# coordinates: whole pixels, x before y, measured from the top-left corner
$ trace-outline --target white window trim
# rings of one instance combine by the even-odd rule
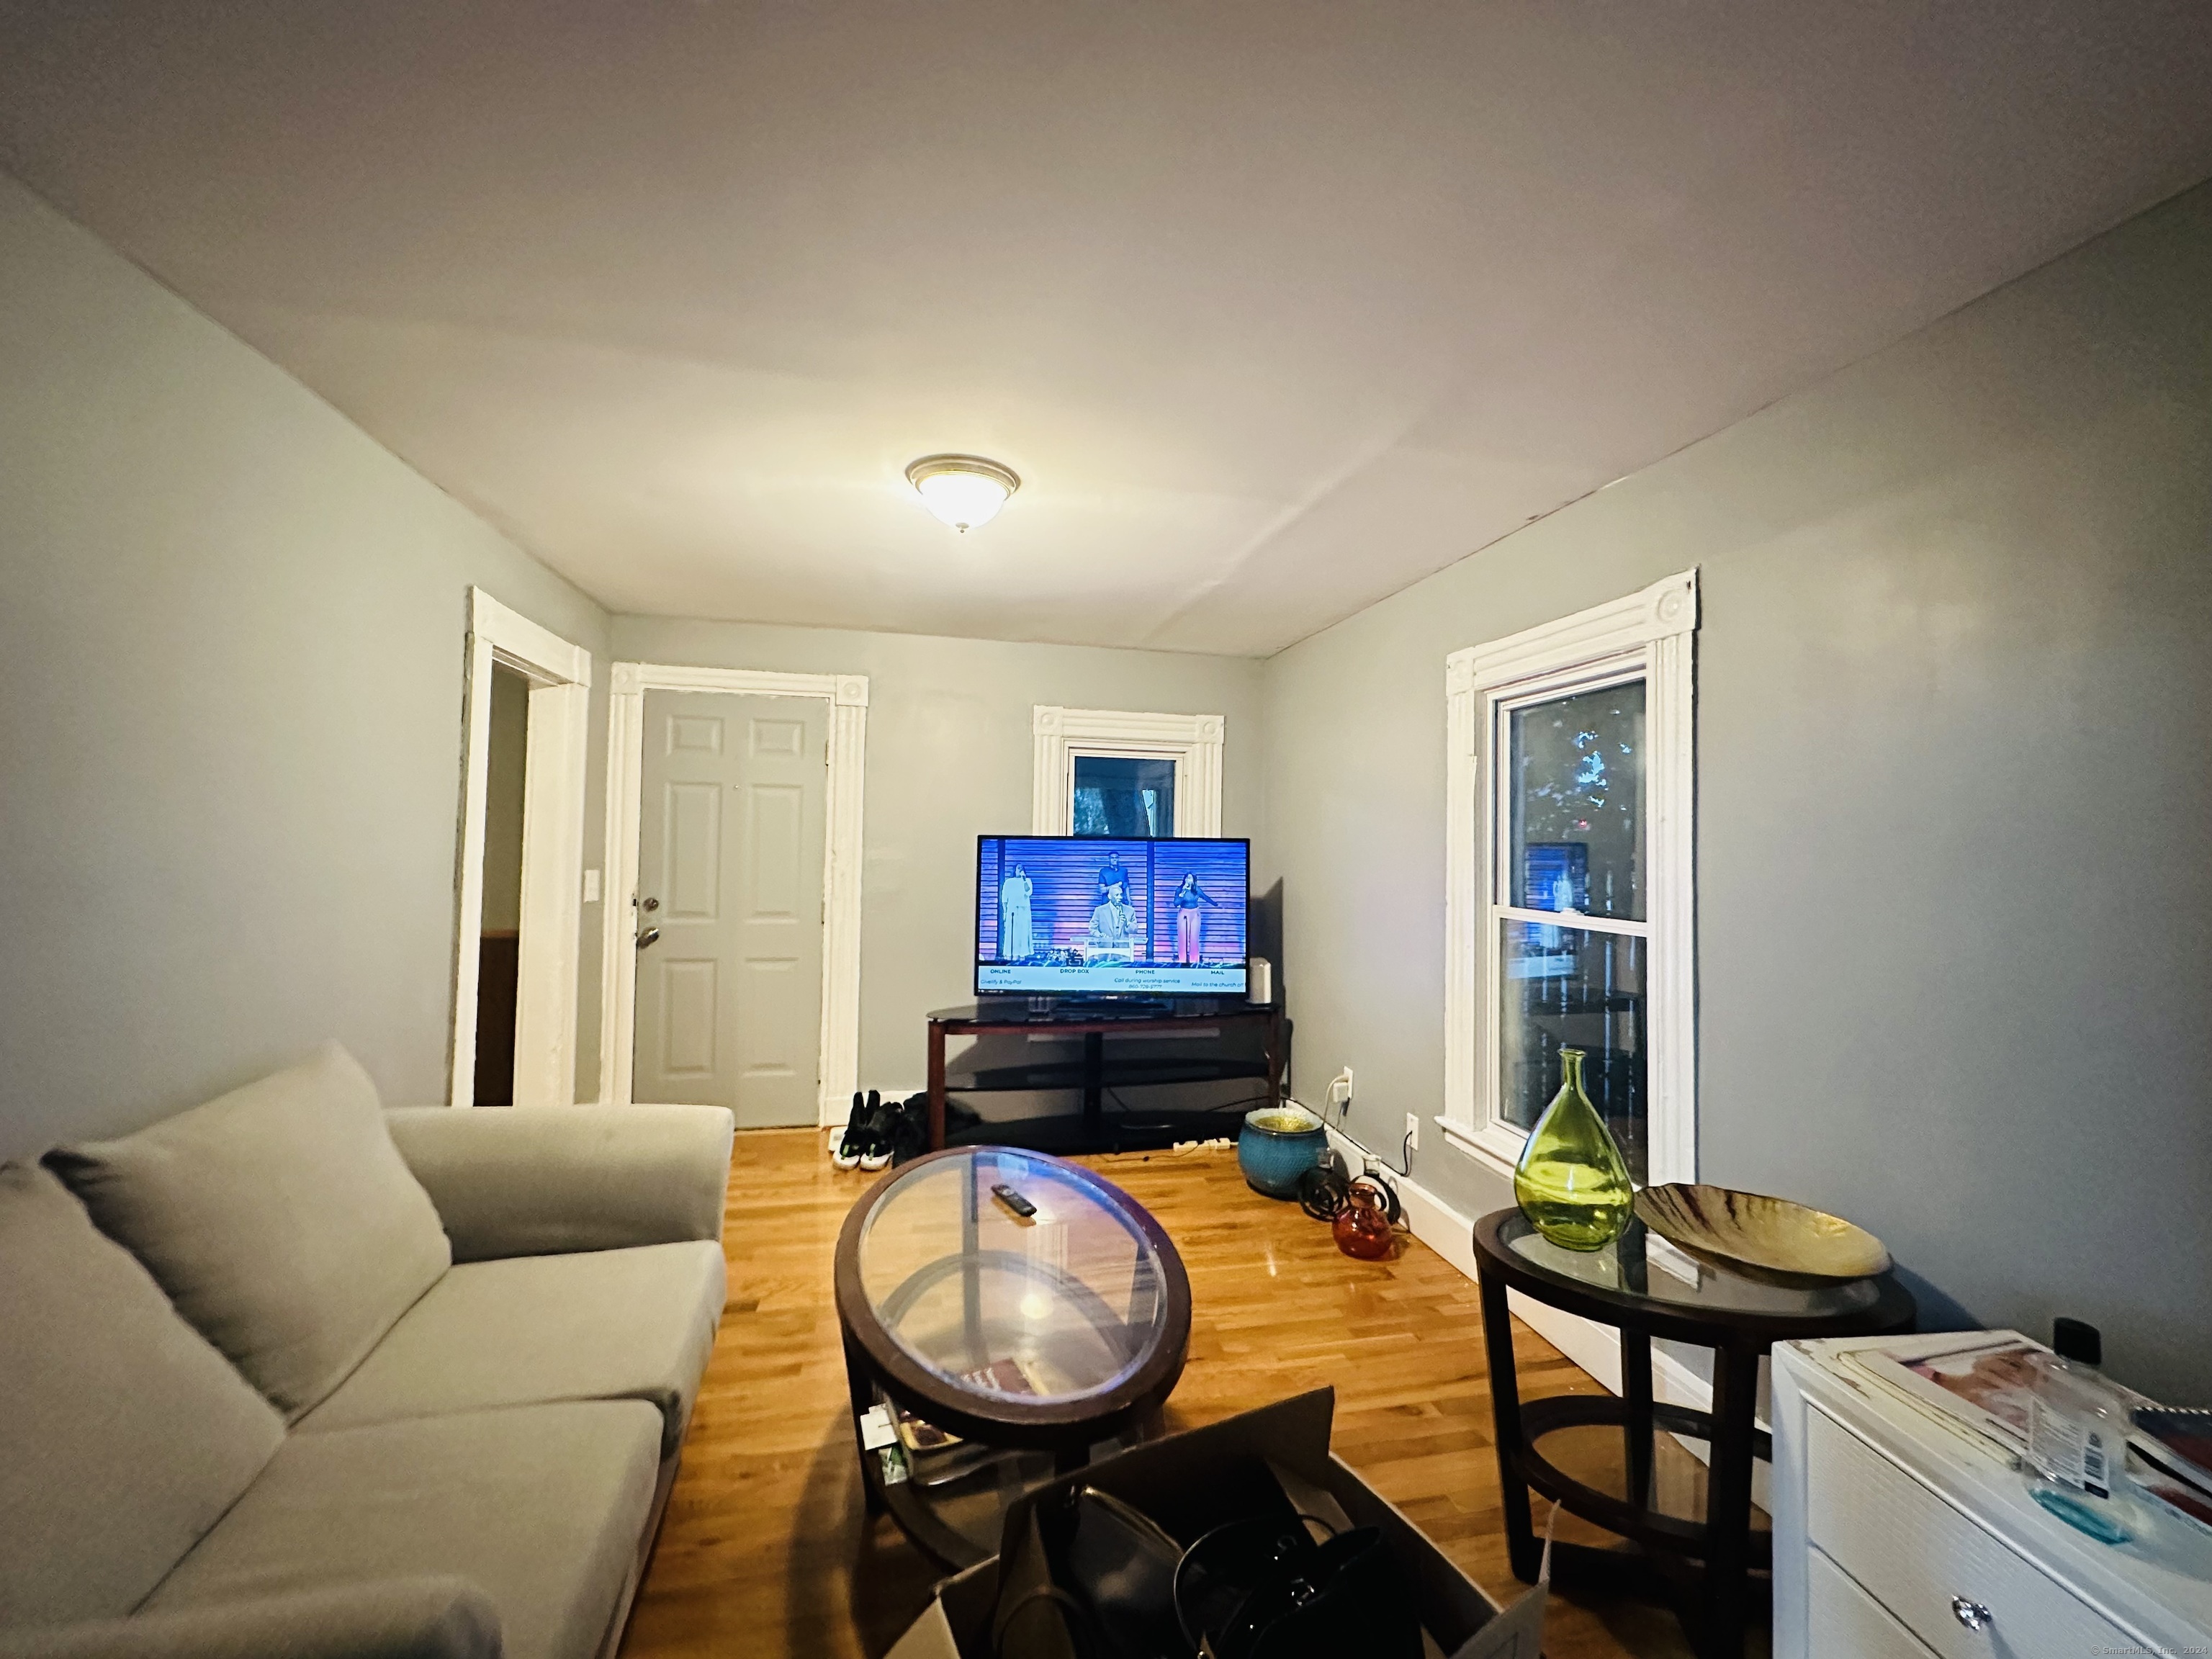
[[[1075,760],[1081,756],[1171,759],[1176,764],[1175,836],[1212,838],[1221,835],[1222,758],[1226,720],[1219,714],[1185,714],[1085,709],[1041,705],[1033,707],[1033,834],[1061,836],[1072,831]]]
[[[1648,940],[1649,1183],[1697,1179],[1694,839],[1694,636],[1698,620],[1698,572],[1692,568],[1655,583],[1639,592],[1446,658],[1447,740],[1446,1064],[1444,1110],[1437,1119],[1450,1145],[1509,1177],[1527,1137],[1496,1117],[1498,1008],[1486,983],[1486,943],[1500,909],[1492,900],[1498,852],[1479,773],[1484,750],[1495,754],[1500,711],[1528,700],[1640,676],[1647,682],[1645,799],[1649,914],[1644,924],[1610,925],[1608,931],[1642,933]]]
[[[495,662],[521,673],[529,682],[514,1085],[517,1107],[571,1103],[574,1100],[582,852],[591,653],[506,606],[480,588],[471,588],[466,657],[463,811],[457,884],[457,922],[448,1102],[456,1108],[473,1105],[492,677]]]
[[[630,1104],[633,1093],[636,970],[635,911],[639,866],[645,695],[652,690],[820,698],[830,704],[826,810],[822,1017],[818,1068],[817,1121],[823,1126],[844,1122],[859,1072],[863,799],[869,679],[861,675],[799,673],[618,662],[612,666],[610,696],[606,845],[614,869],[606,892],[602,938],[602,1032],[599,1099],[607,1103]]]

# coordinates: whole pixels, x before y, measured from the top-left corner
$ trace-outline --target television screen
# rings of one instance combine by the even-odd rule
[[[979,839],[975,985],[977,994],[1241,996],[1247,989],[1249,842],[1240,839],[1119,839],[1103,837],[983,836]]]

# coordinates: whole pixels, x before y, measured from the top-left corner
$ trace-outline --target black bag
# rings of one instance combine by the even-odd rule
[[[1032,1510],[1029,1531],[1004,1554],[992,1640],[999,1659],[1300,1659],[1343,1648],[1370,1659],[1419,1659],[1424,1650],[1411,1595],[1376,1528],[1347,1528],[1316,1544],[1310,1522],[1327,1531],[1345,1521],[1330,1500],[1295,1504],[1284,1488],[1284,1472],[1255,1464],[1251,1480],[1224,1482],[1243,1495],[1243,1514],[1206,1532],[1187,1550],[1140,1510],[1087,1484],[1055,1493]],[[1300,1511],[1310,1507],[1334,1512],[1334,1521]]]
[[[1376,1528],[1363,1527],[1289,1553],[1243,1599],[1224,1625],[1205,1632],[1202,1651],[1218,1659],[1304,1659],[1307,1656],[1354,1652],[1367,1659],[1419,1659],[1423,1651],[1420,1628],[1407,1588]]]
[[[1192,1646],[1182,1639],[1175,1607],[1175,1577],[1182,1551],[1177,1542],[1142,1512],[1112,1495],[1085,1486],[1069,1489],[1035,1510],[1030,1534],[1003,1564],[1000,1602],[993,1624],[994,1651],[1003,1659],[1190,1659]]]

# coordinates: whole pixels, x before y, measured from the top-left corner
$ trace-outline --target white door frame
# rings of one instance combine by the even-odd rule
[[[466,655],[463,805],[459,869],[449,1105],[473,1105],[492,672],[495,662],[520,672],[529,682],[514,1099],[518,1108],[574,1102],[581,875],[591,654],[472,586]]]
[[[1085,709],[1059,706],[1033,705],[1033,835],[1065,836],[1071,832],[1075,760],[1081,755],[1170,759],[1176,764],[1175,836],[1212,838],[1221,835],[1222,760],[1225,721],[1222,715]]]
[[[860,1024],[862,817],[868,678],[860,675],[795,673],[619,662],[612,665],[610,696],[606,848],[615,864],[604,908],[600,1100],[628,1104],[633,1098],[636,970],[635,905],[639,879],[645,696],[648,690],[822,698],[830,704],[824,860],[823,981],[817,1121],[823,1126],[843,1121],[857,1080]]]

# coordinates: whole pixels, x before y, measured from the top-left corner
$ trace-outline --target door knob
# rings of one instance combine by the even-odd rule
[[[661,935],[661,930],[657,927],[653,927],[638,935],[635,940],[636,948],[641,951],[649,947],[659,940]]]

